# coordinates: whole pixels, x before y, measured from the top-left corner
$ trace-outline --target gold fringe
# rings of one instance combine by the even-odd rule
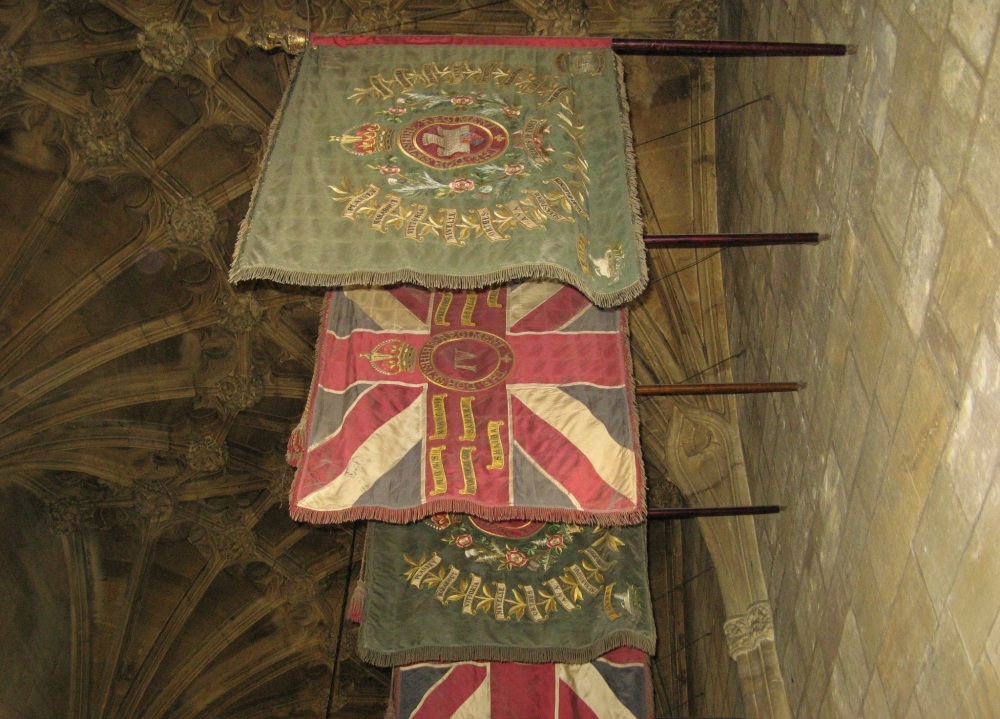
[[[582,510],[538,507],[510,506],[489,506],[469,500],[453,499],[432,501],[426,504],[398,509],[371,505],[357,506],[339,510],[318,510],[301,508],[292,503],[290,507],[290,513],[293,520],[312,524],[336,524],[362,520],[368,520],[396,524],[408,524],[443,512],[467,514],[490,521],[501,521],[516,520],[567,523],[586,525],[597,524],[604,526],[626,526],[640,523],[646,520],[645,484],[643,480],[640,501],[635,508],[619,511]]]
[[[630,106],[628,101],[624,70],[624,65],[620,57],[612,52],[616,68],[620,110],[620,121],[624,142],[624,151],[628,192],[628,200],[633,219],[633,237],[636,248],[639,271],[639,278],[631,287],[638,286],[638,291],[620,304],[636,299],[645,289],[648,282],[648,271],[641,205],[639,197],[634,138],[630,122]]]
[[[247,212],[241,221],[229,274],[230,283],[235,284],[238,280],[234,275],[234,269],[239,263],[251,218],[255,211],[257,195],[265,175],[274,146],[280,121],[296,83],[299,71],[306,58],[310,56],[307,48],[304,54],[295,59],[290,74],[289,84],[273,117],[269,129],[269,135],[258,176],[253,187]]]
[[[618,630],[585,647],[539,647],[533,648],[489,645],[465,646],[426,646],[395,650],[374,649],[365,645],[365,626],[363,622],[358,644],[358,654],[363,661],[382,667],[390,667],[426,661],[493,661],[531,663],[565,663],[580,664],[589,662],[618,647],[626,646],[638,649],[648,654],[654,654],[656,644],[655,635],[647,636],[633,630]]]

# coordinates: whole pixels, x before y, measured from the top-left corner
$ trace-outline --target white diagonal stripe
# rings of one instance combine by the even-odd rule
[[[608,686],[604,678],[591,663],[578,665],[570,664],[555,664],[555,671],[557,679],[567,684],[571,689],[595,714],[603,719],[637,719],[630,709],[621,703],[614,691]],[[558,693],[558,680],[556,689]]]
[[[404,332],[429,332],[427,318],[420,318],[413,314],[405,305],[400,302],[387,290],[378,288],[355,288],[344,291],[344,295],[353,302],[384,330]]]
[[[507,328],[509,331],[512,326],[549,299],[563,287],[561,284],[537,281],[526,281],[508,290],[507,297]]]
[[[634,503],[637,499],[636,459],[631,449],[621,446],[610,434],[604,424],[593,415],[586,405],[556,387],[545,385],[507,385],[510,394],[520,400],[533,412],[567,438],[592,464],[603,480],[611,487]]]
[[[299,506],[304,508],[325,511],[349,508],[386,473],[402,459],[410,449],[425,437],[426,409],[426,393],[422,394],[405,409],[374,431],[356,451],[341,474],[300,501]]]

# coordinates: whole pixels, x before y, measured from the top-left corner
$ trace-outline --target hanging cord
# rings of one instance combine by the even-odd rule
[[[339,666],[344,629],[350,592],[350,583],[353,567],[353,563],[357,533],[357,521],[352,524],[352,532],[347,569],[347,573],[342,602],[339,627],[335,647],[335,653],[328,696],[325,719],[331,719],[335,695],[335,687]]]
[[[714,121],[745,108],[762,101],[769,101],[773,98],[771,94],[768,94],[742,104],[729,110],[683,128],[681,128],[636,144],[637,147],[658,141]]]

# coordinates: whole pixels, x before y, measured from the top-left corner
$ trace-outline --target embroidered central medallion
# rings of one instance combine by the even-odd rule
[[[547,526],[545,522],[535,521],[491,521],[470,515],[468,519],[474,527],[485,534],[502,538],[515,539],[526,539],[536,534]]]
[[[511,372],[514,359],[512,347],[499,336],[479,330],[454,330],[433,336],[421,347],[417,363],[420,370],[429,381],[437,385],[458,391],[478,392],[500,384]]]
[[[494,159],[507,150],[510,140],[507,130],[502,125],[479,115],[450,116],[436,115],[418,119],[405,125],[400,132],[398,140],[399,146],[406,155],[420,163],[436,169],[449,169],[482,164]]]

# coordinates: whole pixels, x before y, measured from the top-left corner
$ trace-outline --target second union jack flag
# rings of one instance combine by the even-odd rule
[[[464,512],[492,520],[520,519],[613,525],[641,522],[646,508],[625,310],[599,310],[573,287],[543,282],[526,282],[478,291],[454,292],[405,286],[335,290],[329,294],[321,326],[315,372],[305,415],[289,444],[289,460],[298,467],[291,495],[291,514],[296,520],[323,523],[369,519],[406,523],[437,512]]]

